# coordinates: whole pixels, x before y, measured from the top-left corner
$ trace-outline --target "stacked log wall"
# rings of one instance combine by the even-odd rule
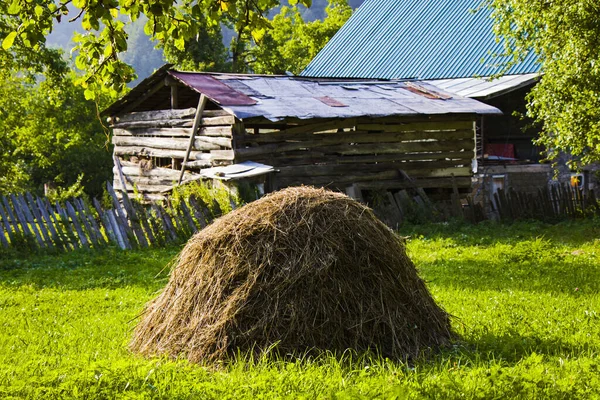
[[[277,188],[303,184],[329,187],[342,190],[349,185],[356,184],[365,189],[402,189],[408,187],[459,189],[466,190],[470,187],[475,146],[475,115],[429,118],[369,118],[338,120],[313,121],[295,124],[246,124],[244,134],[236,138],[236,162],[249,160],[275,166],[279,171],[274,182]],[[413,181],[407,181],[404,174],[408,175]]]
[[[122,179],[119,172],[119,163],[127,192],[131,195],[135,192],[142,194],[146,200],[158,200],[164,198],[164,194],[178,181],[182,162],[189,144],[196,108],[180,110],[162,110],[130,113],[112,119],[114,154],[117,159],[113,170],[115,189],[123,190]],[[191,150],[183,182],[197,179],[200,169],[221,165],[233,164],[234,156],[232,140],[235,117],[222,110],[205,110]],[[168,163],[171,167],[165,167]]]

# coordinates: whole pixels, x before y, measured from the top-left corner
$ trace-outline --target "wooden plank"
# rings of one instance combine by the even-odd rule
[[[0,203],[0,217],[2,220],[5,232],[8,234],[8,237],[11,243],[14,243],[15,237],[13,233],[13,229],[12,224],[15,224],[14,220],[13,220],[11,225],[11,220],[9,220],[8,215],[4,210],[4,206]],[[19,232],[18,231],[16,227],[14,228],[15,232]]]
[[[51,229],[53,236],[54,242],[56,243],[65,250],[69,250],[76,247],[70,245],[69,239],[64,232],[64,228],[62,224],[59,220],[56,214],[48,200],[46,199],[37,198],[38,203],[44,217],[48,221],[48,225]]]
[[[130,239],[134,239],[134,235],[130,227],[129,227],[127,218],[124,212],[113,188],[111,184],[108,181],[106,184],[107,191],[112,199],[114,208],[117,216],[117,222],[122,235],[127,247],[131,249],[132,244]]]
[[[8,216],[10,221],[12,221],[13,226],[15,234],[18,235],[22,232],[19,228],[20,225],[18,220],[15,216],[12,210],[7,198],[3,195],[1,198]]]
[[[12,234],[10,226],[7,220],[1,204],[0,205],[0,241],[4,247],[8,248],[9,247],[9,243],[7,239],[7,235],[9,235],[9,237],[12,237]]]
[[[428,179],[415,179],[413,183],[404,181],[392,180],[386,180],[366,182],[361,182],[359,185],[360,188],[365,189],[378,190],[385,189],[389,190],[400,189],[406,189],[415,187],[428,188],[443,188],[452,189],[452,181],[448,178],[430,178]],[[469,188],[471,185],[471,177],[456,177],[456,185],[460,188]]]
[[[129,243],[121,225],[118,220],[118,218],[116,215],[115,210],[110,209],[106,211],[106,216],[117,241],[117,244],[122,250],[131,249],[131,247]]]
[[[99,246],[103,246],[106,245],[106,241],[102,234],[99,226],[91,210],[87,204],[82,198],[78,199],[79,205],[82,210],[83,215],[87,217],[88,220],[91,227],[91,231],[94,236],[96,241]]]
[[[363,131],[397,132],[410,131],[440,131],[463,130],[469,130],[473,132],[473,120],[467,120],[465,121],[442,121],[422,122],[400,123],[367,123],[369,124],[361,123],[356,124],[356,130]]]
[[[246,143],[278,143],[288,141],[312,142],[317,141],[332,144],[355,143],[371,143],[392,142],[422,140],[428,139],[443,140],[466,139],[474,138],[474,132],[472,128],[471,130],[443,131],[428,132],[424,131],[402,132],[373,132],[371,133],[363,131],[310,134],[312,133],[281,134],[276,132],[261,134],[246,135],[244,139]]]
[[[113,129],[113,136],[128,136],[139,137],[144,136],[167,137],[189,137],[192,130],[192,128],[185,128],[177,127],[171,128],[168,127],[164,128],[131,129],[123,129],[117,128]],[[224,126],[217,126],[201,127],[198,133],[198,136],[211,137],[232,137],[232,130],[231,125],[226,125]]]
[[[160,193],[171,190],[173,189],[174,185],[170,184],[166,185],[161,183],[161,185],[152,183],[152,184],[136,184],[137,190],[141,193]],[[122,188],[118,182],[114,182],[115,186],[114,185],[115,190],[123,191],[124,190],[130,193],[134,193],[134,186],[128,182],[126,188]]]
[[[139,146],[167,150],[183,150],[183,157],[185,160],[185,152],[187,149],[189,139],[183,138],[143,137],[113,136],[113,144],[118,147]],[[227,138],[207,137],[197,137],[193,142],[193,148],[189,151],[199,151],[218,150],[222,147],[232,148],[231,139]]]
[[[359,119],[357,123],[362,124],[397,124],[420,123],[445,123],[455,121],[461,121],[465,123],[469,122],[472,124],[478,116],[474,114],[442,114],[438,115],[427,115],[405,116],[372,117],[363,117]]]
[[[457,151],[463,150],[472,150],[474,144],[474,140],[462,139],[464,140],[444,141],[410,142],[398,143],[374,144],[338,145],[324,147],[323,151],[346,155],[377,154],[381,154],[415,152]]]
[[[28,225],[27,221],[20,207],[16,198],[13,194],[8,195],[11,199],[12,207],[17,217],[19,224],[24,235],[27,236],[34,237],[33,233]]]
[[[51,239],[50,240],[50,235],[46,226],[42,218],[41,214],[33,197],[28,191],[23,200],[27,202],[28,207],[31,211],[35,220],[44,240],[45,246],[50,247],[54,246]]]
[[[100,218],[100,223],[104,230],[106,235],[106,239],[109,244],[113,243],[118,245],[118,242],[109,220],[99,201],[95,197],[92,201],[93,205],[97,212]]]
[[[187,169],[197,169],[208,168],[213,166],[210,161],[196,160],[194,161],[189,161],[185,164]],[[184,182],[186,180],[185,176],[184,178]],[[188,172],[190,171],[185,171]]]
[[[155,178],[176,180],[179,174],[179,170],[174,170],[169,168],[157,167],[147,170],[143,169],[139,167],[122,167],[123,174],[127,177],[126,180],[132,177],[140,177]],[[184,175],[184,179],[189,178],[194,174],[188,172]],[[115,166],[113,169],[113,173],[118,174],[118,170]],[[210,166],[210,162],[206,161],[199,161],[202,163],[206,163]]]
[[[75,229],[81,243],[83,247],[88,248],[90,247],[88,240],[78,218],[74,208],[70,202],[66,200],[65,204],[67,213],[71,219],[73,225]]]
[[[57,213],[60,217],[59,222],[62,226],[66,237],[71,246],[75,249],[80,247],[80,242],[75,234],[73,233],[74,227],[73,223],[71,223],[66,211],[62,208],[58,202],[55,202],[55,208]]]
[[[471,150],[474,146],[474,141],[470,139],[459,139],[461,140],[443,141],[435,141],[383,143],[357,144],[330,145],[324,141],[318,142],[306,142],[275,144],[270,144],[258,147],[245,148],[236,150],[236,154],[244,158],[260,155],[271,154],[297,150],[319,148],[319,150],[328,153],[335,153],[343,155],[382,154],[396,153],[448,151]]]
[[[40,247],[45,247],[48,245],[44,241],[42,236],[40,232],[40,229],[23,195],[20,194],[14,197],[13,198],[13,202],[16,199],[17,202],[26,219],[27,223],[29,223],[31,229],[34,233],[37,241]]]
[[[185,155],[185,150],[168,150],[164,149],[139,146],[116,146],[114,149],[114,154],[121,156],[138,156],[147,157],[174,158],[183,159]],[[209,152],[193,151],[190,154],[190,159],[215,161],[226,160],[234,160],[234,155],[233,150],[213,150]]]
[[[316,123],[310,123],[291,127],[281,130],[280,134],[284,134],[309,133],[321,132],[334,129],[345,128],[349,128],[355,126],[357,119],[351,118],[349,119],[340,119],[320,121]],[[247,128],[251,128],[250,124]]]
[[[146,210],[143,208],[144,207],[135,200],[132,205],[134,207],[144,233],[147,237],[148,245],[152,245],[156,240],[149,223],[148,223]]]
[[[408,175],[412,172],[446,169],[447,168],[465,170],[470,174],[470,166],[466,167],[456,167],[457,163],[453,161],[438,161],[436,162],[415,162],[371,164],[352,164],[330,165],[310,165],[286,167],[278,167],[279,172],[281,177],[294,176],[303,176],[310,177],[328,175],[345,175],[358,172],[366,174],[366,173],[383,171],[388,170],[404,170]]]
[[[195,115],[196,109],[194,108],[188,108],[186,109],[154,110],[150,111],[136,112],[121,115],[116,118],[115,122],[151,121],[156,120],[184,119],[187,118],[191,119]],[[230,114],[224,110],[219,109],[217,110],[208,110],[204,113],[207,117],[228,116],[232,114]]]
[[[193,120],[189,119],[162,119],[164,120],[144,121],[118,122],[110,126],[114,129],[132,129],[155,128],[178,127],[193,127]],[[219,116],[217,117],[210,117],[202,118],[199,125],[203,127],[214,126],[222,126],[233,125],[235,122],[235,116]]]
[[[395,162],[404,161],[433,161],[446,160],[463,161],[463,163],[471,163],[474,156],[474,151],[440,152],[397,153],[385,154],[375,154],[352,156],[327,155],[323,152],[313,151],[300,151],[280,153],[275,156],[264,155],[251,157],[246,157],[253,161],[260,162],[278,167],[298,165],[319,164],[342,164],[375,163]],[[244,160],[245,158],[240,157],[239,160]]]
[[[199,202],[197,201],[195,196],[191,195],[189,199],[191,209],[196,219],[200,225],[202,230],[210,221],[209,217],[210,213],[208,211],[205,206],[201,206]]]
[[[113,155],[114,164],[118,171],[119,181],[121,185],[121,196],[126,213],[128,218],[131,225],[131,228],[139,244],[143,247],[148,247],[148,244],[143,232],[139,224],[139,219],[132,205],[127,192],[126,186],[126,182],[123,174],[121,165],[118,157]]]
[[[185,201],[181,201],[180,203],[180,207],[182,212],[185,219],[185,220],[193,233],[195,233],[199,230],[195,223],[191,215],[190,211],[185,203]]]
[[[419,161],[432,160],[432,161],[449,159],[450,160],[458,160],[471,162],[474,157],[474,151],[470,150],[466,151],[452,151],[436,152],[404,153],[381,154],[360,156],[351,156],[337,157],[336,159],[338,163],[359,163],[380,162],[403,161]]]
[[[189,157],[196,160],[209,160],[214,162],[221,161],[233,161],[235,158],[235,154],[233,150],[211,150],[210,153],[203,153],[197,152],[195,156]]]
[[[80,204],[80,199],[74,198],[73,201],[73,206],[75,214],[77,215],[79,219],[83,224],[82,228],[89,238],[92,246],[96,248],[101,246],[95,231],[92,226],[81,203]]]
[[[177,236],[169,218],[169,223],[167,222],[167,218],[164,217],[166,213],[162,207],[156,204],[152,204],[152,208],[155,212],[158,220],[161,224],[163,228],[163,231],[167,233],[168,240],[173,241],[177,240]]]

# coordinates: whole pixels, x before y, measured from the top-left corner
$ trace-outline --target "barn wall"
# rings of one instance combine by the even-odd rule
[[[244,134],[236,138],[235,158],[236,162],[249,160],[275,166],[280,172],[276,174],[275,183],[276,188],[304,184],[342,189],[351,184],[356,184],[366,189],[400,189],[414,185],[405,180],[402,171],[415,180],[416,185],[423,188],[451,188],[455,185],[465,191],[471,184],[471,164],[474,157],[475,139],[475,116],[454,116],[430,118],[369,118],[299,122],[295,124],[245,124]]]
[[[192,108],[183,110],[164,110],[130,113],[112,119],[114,154],[118,159],[128,192],[133,193],[134,187],[149,200],[164,198],[163,192],[171,187],[177,182],[188,145],[196,109]],[[232,140],[235,118],[223,110],[205,110],[199,130],[196,135],[184,180],[191,180],[198,176],[199,169],[214,166],[232,164],[234,158]],[[114,188],[122,189],[121,177],[119,173],[119,167],[115,161],[114,171]]]

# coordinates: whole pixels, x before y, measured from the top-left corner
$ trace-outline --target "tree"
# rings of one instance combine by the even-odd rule
[[[39,83],[9,71],[1,71],[0,76],[0,193],[19,192],[26,190],[41,193],[45,183],[51,182],[65,189],[79,182],[88,194],[94,195],[101,194],[103,183],[112,176],[112,164],[111,151],[107,136],[97,116],[96,104],[85,99],[82,88],[74,85],[72,73],[61,79],[47,79]]]
[[[262,36],[255,35],[256,45],[249,51],[248,63],[253,71],[257,73],[269,73],[282,74],[288,71],[298,75],[325,45],[331,38],[344,24],[352,14],[352,10],[348,5],[347,0],[329,0],[326,10],[326,16],[323,21],[317,20],[310,22],[305,22],[297,5],[292,7],[282,7],[279,14],[274,17],[271,23],[271,27],[266,30]]]
[[[104,91],[113,95],[124,90],[126,84],[135,78],[134,69],[120,59],[119,55],[127,49],[127,35],[125,27],[143,15],[148,18],[145,28],[146,33],[159,42],[171,41],[180,50],[184,50],[186,41],[197,36],[202,26],[223,24],[235,28],[236,36],[231,47],[233,70],[240,68],[244,47],[252,33],[266,29],[269,25],[266,14],[279,4],[279,0],[183,0],[179,2],[172,0],[152,0],[146,1],[122,0],[62,0],[58,2],[54,0],[9,0],[11,4],[2,6],[2,17],[4,21],[0,35],[3,51],[17,54],[23,49],[43,49],[46,35],[52,31],[54,24],[64,19],[72,22],[79,21],[86,34],[75,34],[76,67],[86,72],[78,81],[85,89],[86,98],[95,98]],[[298,2],[310,7],[310,0],[289,0],[294,4]]]
[[[550,158],[555,158],[559,152],[566,152],[578,158],[573,162],[577,165],[600,161],[600,51],[600,2],[584,0],[560,0],[551,2],[544,0],[489,0],[495,22],[495,31],[498,36],[506,39],[508,53],[512,56],[513,63],[521,60],[530,50],[537,54],[541,67],[541,79],[528,96],[528,114],[543,124],[543,132],[538,142],[548,149]]]
[[[167,40],[160,45],[164,51],[164,56],[169,63],[175,64],[177,68],[193,71],[214,71],[223,72],[230,69],[231,65],[228,62],[228,53],[223,43],[223,37],[220,25],[211,25],[205,22],[200,24],[198,33],[195,38],[186,39],[183,50],[181,50],[174,44],[172,40]]]

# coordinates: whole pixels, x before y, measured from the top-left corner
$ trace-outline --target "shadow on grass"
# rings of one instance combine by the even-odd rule
[[[31,286],[35,289],[52,288],[67,290],[85,290],[99,288],[108,288],[112,289],[135,286],[155,290],[164,286],[169,272],[168,264],[178,253],[180,247],[159,248],[134,251],[123,251],[113,248],[97,250],[80,250],[68,253],[21,255],[0,258],[0,287],[18,287],[26,285]]]
[[[508,244],[513,244],[526,240],[533,240],[541,237],[553,243],[576,247],[600,238],[600,219],[579,220],[565,221],[555,224],[550,224],[538,221],[519,221],[512,224],[485,221],[476,225],[469,224],[461,221],[455,222],[405,226],[400,229],[400,234],[405,236],[420,237],[431,239],[452,239],[456,244],[464,246],[487,246],[499,243]]]
[[[469,289],[478,291],[485,290],[503,291],[508,290],[520,290],[529,292],[548,293],[560,293],[576,295],[600,291],[600,266],[592,261],[584,259],[580,261],[573,257],[572,259],[551,261],[547,260],[540,260],[516,262],[497,260],[492,261],[438,260],[428,263],[419,263],[420,274],[425,280],[427,285],[451,288]]]
[[[447,357],[449,353],[455,353],[475,361],[501,361],[510,365],[514,365],[533,353],[545,356],[552,357],[575,358],[585,356],[592,358],[597,357],[600,353],[600,344],[592,343],[571,344],[558,339],[546,339],[533,335],[523,336],[515,332],[501,335],[495,335],[491,333],[485,334],[475,340],[461,340],[456,342],[452,350],[447,350],[440,352],[440,357]]]

